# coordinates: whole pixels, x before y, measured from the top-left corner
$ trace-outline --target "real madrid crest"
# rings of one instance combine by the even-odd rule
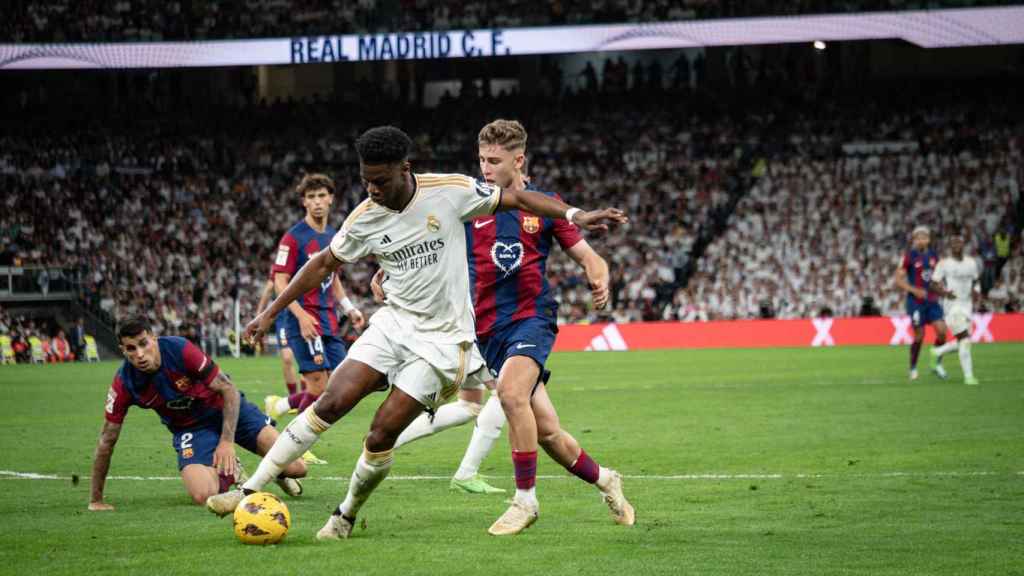
[[[439,231],[441,226],[439,219],[432,215],[427,216],[427,229],[431,232],[435,233]]]
[[[524,216],[522,224],[523,229],[528,233],[535,233],[539,231],[540,227],[540,218],[536,216]]]

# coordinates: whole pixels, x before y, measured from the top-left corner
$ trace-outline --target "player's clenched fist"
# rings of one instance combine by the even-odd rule
[[[375,302],[382,304],[386,303],[387,298],[382,285],[385,279],[386,274],[383,268],[379,268],[372,278],[371,283],[371,289]]]

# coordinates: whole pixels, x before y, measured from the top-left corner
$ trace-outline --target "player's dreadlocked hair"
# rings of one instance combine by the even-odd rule
[[[406,160],[409,155],[412,146],[412,142],[408,135],[398,128],[391,126],[381,126],[367,130],[356,140],[356,148],[360,158],[364,164],[389,164]]]
[[[332,179],[325,174],[317,173],[311,173],[304,176],[296,187],[296,190],[300,197],[304,197],[307,192],[324,188],[331,195],[335,194],[335,185]]]
[[[122,338],[138,336],[144,332],[151,331],[151,327],[148,319],[143,316],[129,316],[120,322],[117,329],[117,336],[119,342]]]

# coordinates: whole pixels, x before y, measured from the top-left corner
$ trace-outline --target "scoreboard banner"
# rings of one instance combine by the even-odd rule
[[[619,351],[641,349],[810,347],[856,345],[903,345],[912,343],[912,324],[909,316],[860,318],[820,318],[781,320],[754,320],[695,322],[657,322],[620,324],[560,325],[554,351]],[[973,342],[1024,342],[1024,314],[986,314],[974,314],[970,336]],[[925,342],[934,341],[934,332],[928,326]]]
[[[466,58],[786,43],[888,39],[899,39],[926,48],[1024,43],[1024,6],[1005,7],[748,18],[624,24],[434,31],[376,34],[356,34],[282,38],[209,41],[96,43],[0,44],[0,69],[156,68],[308,64],[353,61]]]

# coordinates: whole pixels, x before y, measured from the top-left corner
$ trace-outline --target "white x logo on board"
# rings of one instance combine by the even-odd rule
[[[913,341],[913,336],[910,329],[912,324],[911,318],[905,315],[903,316],[897,316],[889,317],[895,330],[889,344],[891,345],[911,344]]]
[[[813,318],[812,321],[816,331],[816,334],[811,344],[813,347],[824,346],[834,346],[835,344],[834,340],[830,333],[833,322],[833,318]]]
[[[971,342],[993,342],[994,338],[989,328],[989,326],[993,318],[993,313],[987,313],[983,314],[977,314],[973,315],[973,329],[971,337]]]

